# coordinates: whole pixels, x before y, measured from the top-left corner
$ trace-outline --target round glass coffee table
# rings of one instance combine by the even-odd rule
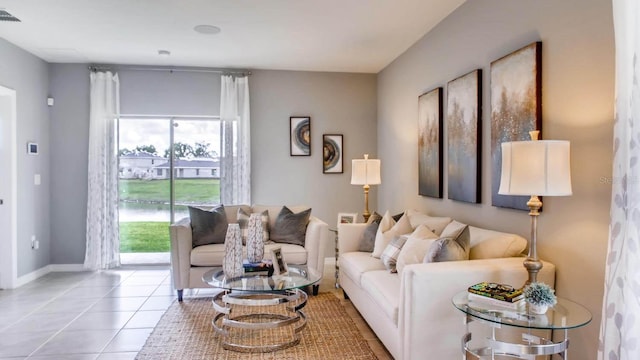
[[[308,294],[300,289],[314,285],[322,279],[321,274],[304,266],[288,265],[288,273],[277,275],[258,274],[249,272],[237,277],[231,278],[226,277],[221,268],[215,268],[203,274],[203,281],[216,288],[223,289],[212,301],[216,314],[212,321],[213,329],[222,336],[222,344],[225,349],[243,352],[270,352],[296,345],[300,340],[300,333],[306,325],[307,319],[302,310],[307,302]]]
[[[467,328],[466,334],[462,337],[462,350],[464,354],[471,354],[480,359],[492,359],[497,355],[505,355],[511,357],[525,359],[533,359],[537,356],[558,354],[562,359],[566,359],[569,342],[568,335],[568,330],[588,325],[592,318],[591,314],[583,305],[558,297],[556,305],[548,310],[545,314],[537,315],[530,312],[526,309],[520,310],[512,310],[468,301],[468,292],[464,291],[455,295],[452,300],[453,305],[459,310],[466,314],[465,321]],[[469,330],[469,323],[475,320],[490,325],[492,330],[491,338],[487,339],[489,346],[473,349],[468,346],[473,336]],[[495,330],[502,326],[520,328],[524,330],[521,335],[523,343],[519,344],[497,340]],[[561,330],[564,334],[564,339],[557,342],[530,334],[532,330]]]

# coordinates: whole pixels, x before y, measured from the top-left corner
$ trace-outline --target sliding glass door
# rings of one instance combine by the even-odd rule
[[[220,201],[219,183],[220,169],[219,163],[220,125],[218,120],[210,118],[185,119],[175,118],[126,117],[119,120],[119,203],[120,249],[122,254],[141,253],[168,253],[170,247],[168,226],[172,222],[189,215],[187,206],[193,205],[206,206],[217,205]],[[148,262],[157,262],[144,260],[139,261],[133,260],[125,263]]]

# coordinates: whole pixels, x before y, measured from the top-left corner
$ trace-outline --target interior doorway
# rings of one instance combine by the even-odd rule
[[[181,118],[163,117],[120,117],[118,127],[119,140],[118,152],[120,253],[121,262],[126,265],[133,264],[155,264],[168,263],[170,244],[168,228],[169,224],[188,215],[188,205],[211,205],[220,203],[219,177],[220,120],[209,117]]]
[[[0,165],[0,212],[0,289],[10,289],[17,287],[17,169],[16,94],[15,90],[0,86]]]

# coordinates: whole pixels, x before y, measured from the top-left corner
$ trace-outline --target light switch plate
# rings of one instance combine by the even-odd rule
[[[34,177],[34,184],[36,185],[40,185],[41,183],[41,175],[39,174],[35,174]]]

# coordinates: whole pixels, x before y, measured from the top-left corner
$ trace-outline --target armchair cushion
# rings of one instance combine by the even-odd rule
[[[271,230],[271,240],[278,243],[282,243],[305,246],[305,239],[306,229],[309,222],[311,212],[311,208],[298,213],[293,213],[288,207],[284,206],[276,219],[274,226]]]
[[[226,215],[223,204],[208,211],[193,207],[188,207],[191,221],[192,235],[192,247],[210,244],[224,244],[228,224]]]

